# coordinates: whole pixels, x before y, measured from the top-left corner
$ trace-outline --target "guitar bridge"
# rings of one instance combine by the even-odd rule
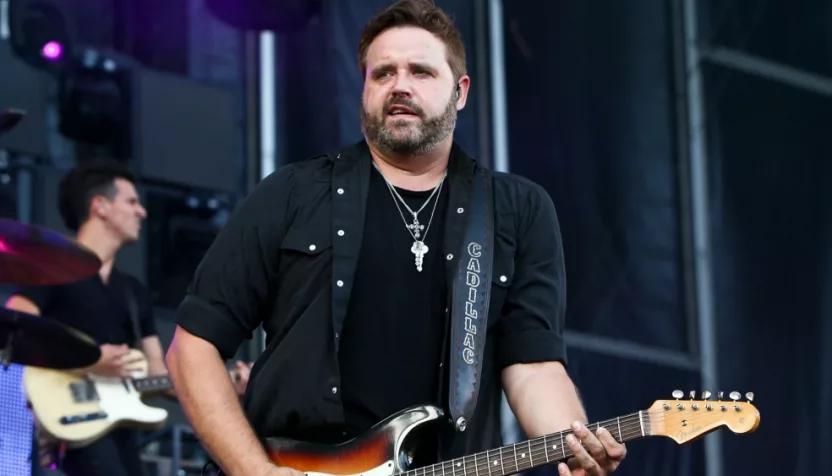
[[[82,403],[98,401],[99,399],[94,382],[87,380],[74,382],[69,385],[71,394],[74,402],[77,403]]]

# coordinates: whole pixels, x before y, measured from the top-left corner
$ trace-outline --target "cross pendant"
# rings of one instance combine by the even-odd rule
[[[421,230],[423,230],[425,226],[419,223],[417,216],[415,212],[413,215],[414,216],[414,220],[413,224],[409,225],[407,225],[407,228],[412,231],[415,238],[419,238],[421,235]]]
[[[415,262],[417,271],[421,272],[422,268],[424,255],[428,252],[429,248],[421,241],[415,241],[410,250],[415,254]]]

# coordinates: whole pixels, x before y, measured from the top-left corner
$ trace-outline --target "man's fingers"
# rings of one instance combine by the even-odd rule
[[[607,456],[604,446],[594,434],[585,426],[579,422],[575,422],[572,426],[573,431],[576,437],[579,438],[585,449],[593,459],[595,464],[600,461],[604,461]],[[583,463],[581,466],[585,469],[590,470]]]
[[[566,437],[566,442],[569,447],[570,448],[579,467],[584,469],[590,476],[601,476],[602,474],[601,469],[598,464],[577,439],[575,435],[571,434]]]
[[[561,463],[557,466],[559,476],[571,476],[571,472],[567,464]]]
[[[604,447],[609,458],[616,461],[622,461],[626,455],[627,450],[625,445],[616,441],[609,431],[607,431],[603,428],[599,428],[596,434],[599,440]],[[611,470],[615,468],[607,468]]]
[[[119,363],[123,366],[127,366],[129,365],[138,363],[143,361],[144,360],[142,356],[135,356],[130,358],[122,357],[119,359]]]

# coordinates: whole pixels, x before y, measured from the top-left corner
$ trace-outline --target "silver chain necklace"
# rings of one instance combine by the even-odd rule
[[[411,251],[415,256],[415,264],[418,272],[422,272],[424,256],[430,249],[424,242],[432,222],[439,199],[437,194],[441,194],[441,190],[448,172],[446,171],[440,183],[436,186],[431,194],[417,211],[413,211],[396,190],[394,186],[388,181],[375,162],[372,163],[386,183],[396,206],[402,218],[408,232],[414,240]],[[418,215],[424,209],[434,196],[437,195],[431,213],[428,223],[426,227],[419,222]],[[399,204],[400,201],[413,217],[413,223],[409,224]]]

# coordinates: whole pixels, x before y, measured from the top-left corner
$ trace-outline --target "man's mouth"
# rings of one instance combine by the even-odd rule
[[[388,110],[388,115],[393,116],[411,116],[418,117],[418,114],[413,110],[405,106],[399,105],[393,105]]]

